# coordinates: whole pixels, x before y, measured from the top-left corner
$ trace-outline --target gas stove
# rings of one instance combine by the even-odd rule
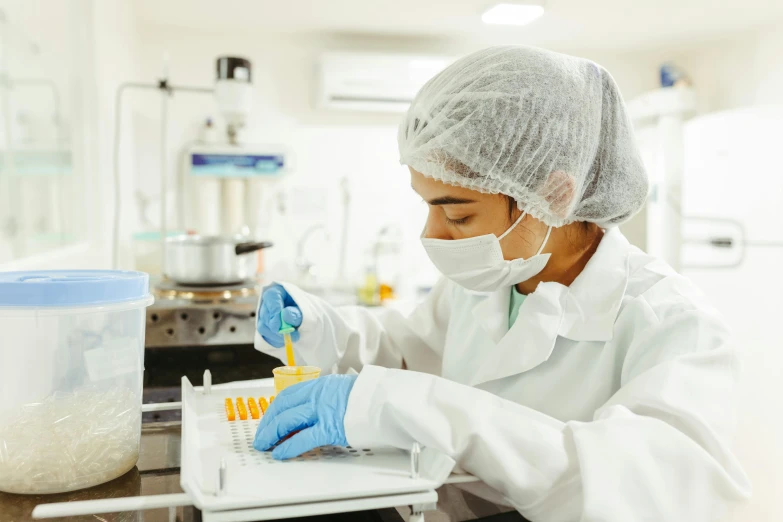
[[[207,286],[184,286],[165,279],[153,285],[153,293],[156,302],[146,310],[146,336],[145,346],[149,348],[211,346],[252,344],[255,330],[255,318],[260,289],[260,283],[254,279],[233,285]]]

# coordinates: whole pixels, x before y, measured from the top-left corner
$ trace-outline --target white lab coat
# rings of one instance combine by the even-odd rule
[[[439,281],[425,301],[407,318],[392,310],[373,310],[354,307],[337,309],[291,285],[284,285],[302,310],[301,340],[294,346],[298,358],[331,372],[359,371],[345,415],[346,440],[355,447],[389,445],[409,449],[414,441],[441,450],[456,460],[458,466],[480,478],[484,484],[464,487],[490,501],[512,506],[532,521],[655,521],[712,522],[723,518],[729,506],[748,497],[751,486],[729,447],[735,420],[738,361],[723,320],[688,279],[675,273],[669,266],[633,247],[617,229],[606,232],[594,256],[571,286],[544,282],[526,298],[510,331],[508,327],[510,288],[484,295],[470,292],[445,279]],[[285,355],[256,336],[257,349],[281,358]]]

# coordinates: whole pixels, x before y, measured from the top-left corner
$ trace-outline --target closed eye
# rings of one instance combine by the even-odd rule
[[[456,219],[451,219],[447,217],[446,216],[446,221],[448,224],[455,225],[460,225],[464,224],[469,220],[470,216],[467,216],[462,218]]]

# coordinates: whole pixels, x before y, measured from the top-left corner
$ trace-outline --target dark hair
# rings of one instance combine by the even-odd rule
[[[507,200],[508,210],[509,219],[512,223],[514,219],[514,210],[518,208],[517,207],[516,201],[511,197],[506,195],[504,196]]]

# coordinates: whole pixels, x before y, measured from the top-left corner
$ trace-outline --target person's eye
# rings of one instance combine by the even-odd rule
[[[466,223],[470,219],[470,215],[465,217],[457,219],[451,219],[447,217],[446,218],[446,222],[451,225],[462,225]]]

